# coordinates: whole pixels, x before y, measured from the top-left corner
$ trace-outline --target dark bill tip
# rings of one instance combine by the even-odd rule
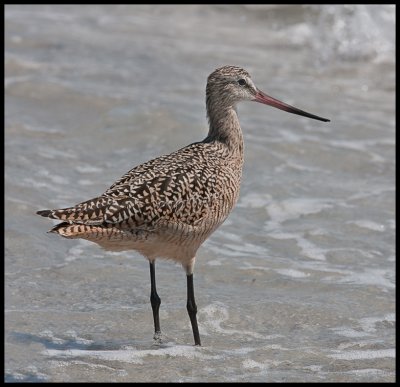
[[[325,122],[330,122],[330,120],[307,112],[287,104],[268,95],[259,90],[255,96],[254,101],[275,107],[276,108],[286,111],[290,113],[299,115],[318,120]]]

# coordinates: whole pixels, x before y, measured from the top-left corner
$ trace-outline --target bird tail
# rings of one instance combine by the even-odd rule
[[[86,234],[91,231],[90,230],[91,226],[88,226],[80,224],[74,224],[67,222],[63,222],[58,224],[49,230],[48,233],[55,233],[67,238],[78,238],[82,237],[82,235]]]
[[[39,216],[54,218],[52,217],[52,213],[53,211],[51,210],[39,210],[41,211],[37,211],[36,214],[41,215]]]
[[[115,234],[116,230],[111,227],[81,224],[77,223],[62,222],[58,224],[48,231],[48,233],[55,233],[60,235],[66,238],[79,238],[88,239],[92,240],[97,238],[101,238],[105,236],[109,236]]]
[[[36,212],[38,215],[52,219],[68,221],[72,222],[75,221],[82,221],[87,220],[87,215],[85,214],[81,211],[79,211],[79,207],[71,207],[69,208],[49,210],[41,210]]]
[[[57,219],[63,221],[90,224],[100,224],[104,221],[105,211],[115,200],[112,198],[99,197],[99,198],[89,200],[81,203],[73,207],[65,208],[61,209],[47,210],[41,210],[36,212],[38,215],[49,218],[53,219]]]

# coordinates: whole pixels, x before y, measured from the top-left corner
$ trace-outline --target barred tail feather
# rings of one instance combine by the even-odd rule
[[[72,224],[68,222],[63,222],[58,224],[48,231],[48,233],[55,233],[67,238],[79,238],[81,233],[78,229],[78,226],[80,229],[83,225]]]
[[[107,225],[92,225],[78,224],[66,222],[63,222],[58,224],[48,231],[50,233],[56,233],[63,237],[70,239],[75,239],[79,238],[88,240],[96,243],[106,250],[113,251],[122,251],[138,247],[135,242],[141,239],[141,237],[131,232],[124,232],[123,230]],[[141,236],[145,239],[146,237]]]
[[[89,200],[76,205],[76,206],[67,208],[50,210],[41,210],[36,212],[37,214],[47,218],[56,219],[63,221],[79,222],[89,224],[101,224],[105,217],[105,212],[111,205],[115,203],[115,198],[100,197]]]
[[[52,212],[51,210],[39,210],[41,211],[37,211],[36,214],[37,214],[44,217],[50,217]]]
[[[122,230],[114,228],[114,227],[98,225],[89,225],[77,223],[62,222],[58,224],[48,231],[50,233],[55,233],[67,238],[80,238],[89,239],[94,241],[98,238],[103,238],[105,237],[119,239],[123,232]]]
[[[36,212],[38,215],[52,219],[65,220],[74,220],[76,216],[75,214],[77,210],[73,207],[64,209],[48,210],[41,210]]]

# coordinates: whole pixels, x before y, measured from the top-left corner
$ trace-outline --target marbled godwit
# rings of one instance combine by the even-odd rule
[[[194,296],[193,273],[196,252],[200,246],[228,216],[238,198],[243,164],[243,137],[236,110],[236,103],[246,100],[260,102],[288,112],[323,121],[329,121],[286,104],[265,94],[256,87],[247,71],[235,66],[224,66],[214,71],[208,78],[206,90],[206,104],[209,129],[207,137],[202,141],[191,144],[173,153],[153,159],[132,169],[116,182],[101,196],[64,209],[37,211],[38,215],[63,221],[49,231],[67,238],[82,238],[96,243],[105,249],[114,251],[135,250],[147,258],[150,264],[151,289],[150,298],[153,314],[155,333],[154,338],[159,339],[161,335],[159,317],[160,298],[157,294],[155,276],[155,258],[172,259],[182,264],[187,276],[187,308],[193,331],[195,345],[201,345],[196,315],[197,309]]]

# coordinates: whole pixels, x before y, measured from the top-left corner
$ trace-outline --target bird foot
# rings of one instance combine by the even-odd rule
[[[155,340],[155,344],[162,344],[162,335],[161,331],[157,331],[157,333],[156,331],[153,337],[154,342]]]

